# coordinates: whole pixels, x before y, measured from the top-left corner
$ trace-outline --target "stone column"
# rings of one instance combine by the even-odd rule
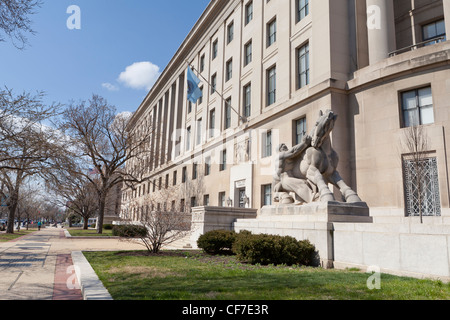
[[[450,2],[448,1],[443,1],[443,6],[445,23],[446,33],[447,40],[450,40],[450,36],[449,38],[450,32]]]
[[[368,23],[367,21],[368,33],[369,60],[370,64],[376,63],[388,57],[390,52],[395,51],[396,47],[395,30],[394,11],[393,0],[366,0]]]

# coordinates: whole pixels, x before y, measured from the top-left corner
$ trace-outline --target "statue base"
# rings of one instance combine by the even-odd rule
[[[342,222],[365,223],[372,223],[373,219],[370,216],[369,208],[365,202],[349,203],[345,203],[334,201],[330,201],[328,202],[316,202],[302,205],[282,204],[263,207],[260,211],[258,217],[270,217],[268,216],[279,217],[288,216],[288,219],[292,219],[296,221],[329,222]]]
[[[303,205],[281,205],[266,206],[261,209],[256,219],[237,219],[234,223],[234,230],[237,232],[244,230],[250,231],[255,234],[271,234],[285,236],[291,236],[299,240],[308,240],[315,245],[317,252],[315,265],[327,268],[333,268],[334,256],[334,223],[372,223],[373,221],[369,214],[369,208],[366,203],[362,202],[358,203],[343,203],[332,201],[328,202],[319,202]]]

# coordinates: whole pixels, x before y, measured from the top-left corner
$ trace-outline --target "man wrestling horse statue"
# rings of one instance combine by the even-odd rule
[[[317,201],[326,202],[331,201],[335,201],[335,197],[327,185],[332,184],[340,189],[344,200],[349,203],[362,202],[356,193],[343,180],[336,169],[338,165],[339,158],[331,144],[330,134],[338,117],[330,110],[324,114],[321,110],[320,116],[315,126],[310,135],[305,136],[300,144],[290,149],[284,144],[280,145],[275,177],[274,182],[275,201],[290,203],[284,201],[289,198],[289,193],[294,192],[299,203],[309,203]]]

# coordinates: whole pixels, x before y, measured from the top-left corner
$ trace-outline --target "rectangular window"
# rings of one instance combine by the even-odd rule
[[[215,40],[212,45],[212,60],[213,60],[217,57],[218,53],[218,40]]]
[[[251,84],[249,84],[244,87],[244,109],[244,117],[248,118],[249,117],[251,116]]]
[[[273,104],[276,100],[276,67],[271,67],[267,72],[267,104],[268,106]]]
[[[262,188],[262,202],[264,206],[272,205],[272,185],[270,184],[266,185],[263,185]]]
[[[403,123],[403,127],[409,127],[414,126],[434,123],[434,118],[433,103],[431,87],[427,87],[423,88],[404,92],[401,95],[402,103]]]
[[[211,76],[211,94],[214,94],[216,92],[217,82],[217,74],[215,74]]]
[[[220,171],[222,171],[226,170],[227,154],[226,148],[225,150],[222,150],[220,154]]]
[[[229,98],[225,101],[224,118],[224,129],[227,129],[231,127],[231,98]]]
[[[252,60],[252,41],[250,41],[245,45],[244,49],[245,51],[244,58],[244,66],[247,66]]]
[[[201,87],[200,90],[202,94],[199,98],[198,101],[198,105],[201,105],[203,102],[203,87]]]
[[[185,212],[185,199],[181,199],[180,202],[180,212]]]
[[[227,60],[226,67],[226,81],[228,81],[232,78],[233,66],[233,62],[231,58],[228,62]]]
[[[438,174],[437,159],[433,157],[430,158],[419,160],[407,159],[403,160],[404,178],[405,198],[406,216],[419,216],[421,211],[423,216],[441,216],[440,196]]]
[[[251,1],[246,5],[245,10],[245,25],[247,25],[253,18],[253,2]]]
[[[193,163],[192,172],[192,180],[193,180],[197,179],[197,175],[198,165],[197,163]]]
[[[165,188],[167,189],[169,186],[169,174],[166,174],[165,181]]]
[[[209,176],[211,172],[211,157],[207,157],[205,160],[205,176]]]
[[[226,205],[226,193],[224,192],[220,192],[218,198],[218,205],[221,207],[225,207]]]
[[[200,59],[200,72],[203,72],[205,67],[205,54],[203,54]]]
[[[173,185],[175,186],[177,183],[177,171],[174,171],[173,174]]]
[[[182,183],[185,183],[187,180],[187,167],[183,167],[182,170]]]
[[[444,41],[446,41],[445,19],[441,19],[432,23],[422,26],[422,33],[423,41],[429,41],[426,45],[429,45]],[[431,40],[434,40],[432,39],[436,39],[436,41],[430,41]]]
[[[191,141],[191,127],[189,126],[186,130],[186,151],[189,151],[191,147],[190,143]]]
[[[210,138],[214,137],[215,132],[215,109],[214,109],[210,111],[209,118],[209,136]]]
[[[229,44],[234,38],[234,22],[232,22],[228,25],[227,30],[227,44]]]
[[[306,118],[301,118],[303,119],[296,120],[294,125],[295,127],[295,134],[294,132],[295,140],[295,144],[297,145],[301,143],[303,139],[303,138],[306,134]]]
[[[209,206],[209,195],[204,195],[203,198],[203,206]]]
[[[198,145],[202,143],[202,118],[201,118],[197,120],[197,131],[196,144]]]
[[[309,13],[309,0],[297,0],[297,22],[298,22],[305,18]]]
[[[192,102],[190,101],[188,101],[188,114],[192,112]]]
[[[273,20],[267,24],[267,47],[271,46],[272,44],[276,42],[276,32],[277,34],[276,25],[276,19]]]
[[[309,84],[310,82],[310,73],[309,52],[309,43],[308,43],[303,46],[297,50],[298,60],[298,70],[297,89],[299,89]]]
[[[263,132],[262,141],[262,158],[268,157],[272,155],[272,133],[270,130],[264,133]]]

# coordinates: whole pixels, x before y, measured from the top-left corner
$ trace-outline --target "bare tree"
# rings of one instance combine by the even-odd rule
[[[415,126],[411,126],[404,129],[403,134],[402,146],[407,153],[403,155],[402,163],[405,159],[411,161],[413,170],[415,174],[415,182],[416,192],[414,196],[417,197],[418,209],[421,223],[423,223],[423,203],[426,183],[425,178],[425,169],[424,160],[428,158],[427,152],[429,152],[429,141],[427,133],[425,131],[423,126],[417,125]]]
[[[43,122],[48,120],[57,113],[58,106],[46,106],[42,101],[43,95],[39,93],[35,96],[28,94],[23,94],[16,96],[10,90],[0,92],[0,180],[1,186],[0,195],[4,200],[9,211],[7,233],[14,233],[14,221],[20,195],[21,188],[26,181],[32,177],[41,175],[52,170],[55,157],[63,152],[63,147],[59,142],[60,137],[56,131],[44,125]]]
[[[94,180],[87,171],[77,172],[85,176],[94,186],[98,195],[99,203],[99,212],[97,222],[97,232],[102,233],[104,215],[106,206],[107,197],[112,188],[121,183],[130,184],[144,182],[145,168],[144,164],[150,157],[148,146],[152,132],[150,121],[140,124],[139,129],[129,130],[130,116],[116,113],[115,107],[109,105],[105,99],[94,94],[90,101],[70,105],[65,111],[63,117],[63,127],[72,140],[74,150],[73,157],[89,162],[98,175],[98,181]],[[125,163],[134,163],[130,170],[125,170]]]
[[[98,211],[98,196],[96,190],[89,180],[87,180],[85,176],[77,173],[78,170],[73,170],[72,166],[58,168],[49,176],[46,182],[46,188],[50,196],[47,200],[48,202],[61,207],[67,207],[68,210],[84,219],[84,224],[83,229],[88,230],[88,220],[96,215]],[[69,164],[75,165],[72,160]]]
[[[34,34],[35,32],[31,26],[32,22],[30,16],[36,13],[36,9],[42,6],[42,0],[0,0],[0,42],[6,41],[5,36],[10,38],[17,49],[23,49],[28,42],[26,34]],[[18,44],[14,43],[17,40]]]
[[[173,199],[178,199],[180,192],[180,187],[177,185],[170,188],[166,188],[159,190],[157,194],[148,194],[140,200],[136,199],[130,203],[129,207],[130,211],[128,216],[129,224],[136,224],[144,227],[148,232],[138,234],[139,239],[149,252],[158,253],[162,247],[173,243],[184,238],[190,233],[191,227],[191,214],[173,205]]]

